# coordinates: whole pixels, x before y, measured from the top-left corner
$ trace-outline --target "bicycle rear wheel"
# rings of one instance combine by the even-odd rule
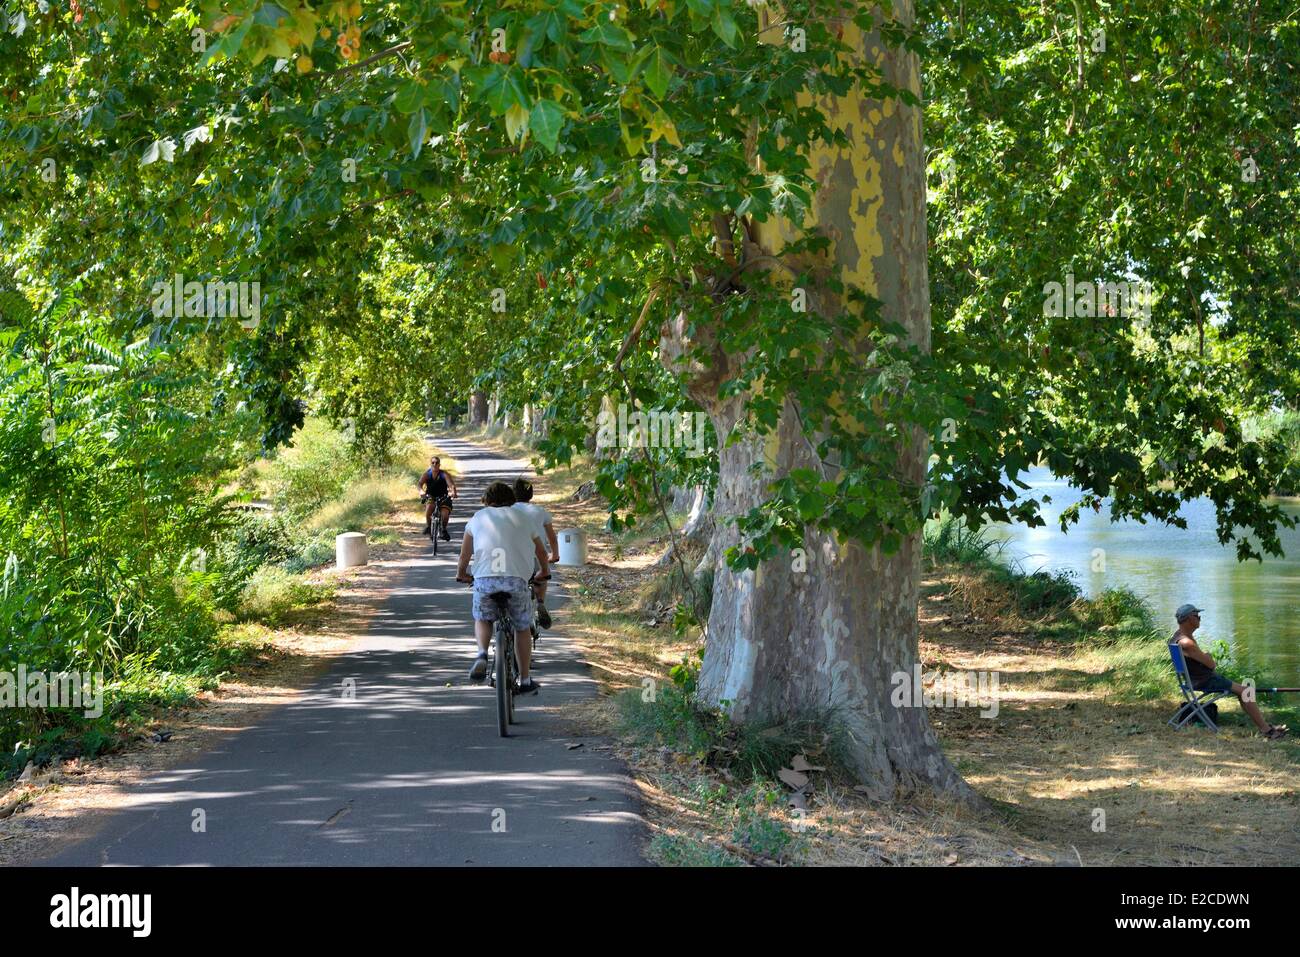
[[[530,600],[531,622],[530,626],[531,644],[532,649],[535,651],[539,637],[539,627],[537,617],[538,604],[536,586],[531,580],[529,584]]]
[[[509,662],[512,652],[507,639],[510,623],[504,618],[498,618],[495,625],[496,654],[495,671],[495,686],[497,701],[498,730],[501,737],[509,737],[509,727],[513,706],[513,697]]]
[[[510,638],[509,673],[509,680],[511,691],[509,697],[508,720],[511,724],[515,723],[514,687],[518,681],[519,669],[517,658],[517,651],[515,645],[516,637],[513,631]]]

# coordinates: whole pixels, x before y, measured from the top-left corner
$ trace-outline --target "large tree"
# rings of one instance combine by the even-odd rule
[[[814,367],[794,370],[814,381],[769,393],[776,410],[767,428],[752,428],[752,391],[730,388],[753,377],[753,350],[774,348],[703,320],[690,324],[686,313],[666,330],[662,351],[672,367],[687,355],[690,394],[711,414],[717,435],[739,437],[722,449],[715,504],[722,547],[734,556],[747,548],[738,519],[768,511],[771,483],[800,483],[793,493],[803,520],[794,547],[759,564],[717,562],[708,634],[698,687],[704,702],[728,707],[737,718],[764,721],[818,716],[855,744],[846,754],[858,774],[882,798],[919,786],[946,791],[963,787],[940,748],[923,709],[890,706],[896,674],[909,674],[917,658],[917,607],[921,552],[919,527],[894,516],[862,480],[864,470],[894,483],[909,500],[923,487],[929,437],[913,422],[883,437],[863,422],[874,414],[867,378],[880,372],[886,361],[876,332],[893,327],[905,342],[923,354],[929,347],[929,296],[926,272],[925,169],[919,101],[919,58],[883,33],[832,18],[827,24],[844,38],[847,59],[877,71],[884,91],[910,91],[907,102],[893,95],[872,96],[862,85],[814,101],[837,135],[806,151],[816,191],[804,215],[744,224],[743,242],[731,243],[729,221],[717,238],[720,249],[739,248],[729,282],[740,286],[710,290],[715,297],[748,292],[743,275],[752,268],[785,273],[791,320],[815,328],[822,323],[803,321],[804,306],[825,323],[834,348],[806,341],[799,345]],[[831,523],[814,524],[840,507],[852,516],[879,509],[880,522],[851,539]],[[911,3],[895,4],[893,28],[912,27]],[[872,442],[881,455],[863,454]]]
[[[744,721],[820,717],[842,729],[851,765],[878,796],[915,786],[966,793],[938,747],[923,711],[889,706],[890,679],[915,663],[919,525],[942,504],[974,517],[1005,507],[1001,461],[1017,468],[1041,455],[1097,492],[1167,513],[1180,492],[1133,477],[1132,462],[1159,461],[1168,422],[1092,392],[1068,393],[1031,303],[996,315],[979,259],[969,262],[944,221],[939,354],[930,349],[921,67],[966,78],[1018,29],[1037,29],[1033,44],[1077,52],[1079,31],[1061,33],[1056,18],[967,22],[965,9],[915,25],[911,3],[742,5],[726,0],[620,2],[404,0],[383,3],[234,0],[202,6],[160,0],[155,9],[109,0],[69,12],[54,6],[0,34],[1,234],[23,274],[71,274],[103,261],[86,290],[122,339],[182,337],[209,347],[212,379],[246,395],[263,417],[267,444],[283,441],[299,421],[309,371],[329,368],[331,342],[341,335],[359,389],[334,392],[339,414],[376,407],[389,363],[357,355],[368,348],[396,358],[403,338],[385,331],[385,310],[437,305],[454,311],[458,341],[422,340],[419,370],[454,362],[458,381],[548,409],[548,454],[560,459],[580,447],[601,407],[615,400],[709,412],[715,430],[721,544],[699,693]],[[260,281],[268,299],[256,330],[206,320],[157,322],[146,307],[150,285],[174,274]],[[1198,466],[1170,474],[1218,494],[1229,530],[1235,518],[1268,541],[1276,511],[1260,506],[1262,483],[1243,471],[1268,453],[1228,428]],[[658,464],[692,475],[680,457],[657,454],[605,462],[606,488],[653,496],[663,484]],[[945,83],[940,129],[956,142],[998,129],[959,111],[962,92]],[[1090,414],[1133,432],[1133,450],[1087,439]],[[1029,405],[1007,390],[1027,387],[1039,363],[1053,372],[1051,395]],[[1064,93],[1042,107],[1076,141],[1082,126]],[[1170,253],[1141,257],[1128,245],[1087,263],[1171,265]],[[1150,366],[1134,358],[1106,367],[1134,394]],[[403,296],[400,276],[439,277],[427,296]],[[951,314],[966,308],[994,328],[968,337]],[[978,279],[975,303],[958,307],[960,270]],[[1024,227],[1005,250],[1003,276],[1026,246]],[[1027,428],[1030,411],[1068,424],[1058,431]],[[928,435],[941,437],[939,468],[926,473]],[[1173,423],[1188,438],[1212,403]],[[1084,364],[1107,343],[1097,335],[1077,351]],[[1288,243],[1269,245],[1271,266],[1285,267]],[[1153,324],[1157,342],[1184,330]],[[673,375],[653,367],[659,350]]]

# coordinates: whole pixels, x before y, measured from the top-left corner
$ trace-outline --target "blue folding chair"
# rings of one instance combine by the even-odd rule
[[[1179,688],[1184,698],[1184,702],[1169,721],[1168,725],[1180,730],[1193,720],[1198,719],[1213,732],[1218,733],[1218,727],[1206,710],[1206,706],[1231,693],[1229,692],[1199,692],[1193,687],[1181,646],[1176,642],[1171,642],[1167,645],[1176,672]]]

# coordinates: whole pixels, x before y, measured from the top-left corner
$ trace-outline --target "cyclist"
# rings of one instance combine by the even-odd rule
[[[549,563],[559,563],[558,542],[550,513],[544,508],[531,502],[534,492],[532,483],[521,477],[515,480],[513,488],[516,501],[513,508],[524,513],[535,526],[536,532],[550,548]],[[552,623],[551,616],[545,607],[546,581],[536,581],[535,588],[538,602],[537,617],[540,627],[549,629]]]
[[[498,609],[489,596],[497,592],[509,592],[509,613],[516,630],[515,648],[519,666],[519,694],[535,694],[541,686],[530,677],[531,642],[530,629],[532,622],[527,579],[539,567],[541,576],[548,575],[548,560],[541,538],[535,534],[533,524],[524,514],[510,507],[516,502],[511,486],[498,480],[490,483],[483,496],[484,506],[469,519],[464,530],[457,575],[457,580],[470,580],[472,566],[473,599],[472,608],[478,652],[469,674],[470,680],[481,681],[488,672],[488,653]]]
[[[441,469],[439,457],[435,456],[430,459],[430,467],[422,476],[417,485],[421,493],[422,499],[426,500],[426,520],[423,533],[430,534],[433,514],[436,506],[440,506],[443,529],[442,538],[450,542],[450,536],[447,529],[452,508],[452,501],[458,494],[455,482],[451,475]]]

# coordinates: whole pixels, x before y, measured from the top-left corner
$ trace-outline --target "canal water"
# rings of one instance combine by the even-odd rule
[[[1177,627],[1172,612],[1186,601],[1204,609],[1197,637],[1203,648],[1216,639],[1226,640],[1242,663],[1282,685],[1300,686],[1300,528],[1279,530],[1285,558],[1264,557],[1263,562],[1237,562],[1235,548],[1222,546],[1217,540],[1214,504],[1205,498],[1183,504],[1180,514],[1187,522],[1186,530],[1151,521],[1144,524],[1129,520],[1112,523],[1106,504],[1099,513],[1085,508],[1078,523],[1062,534],[1057,520],[1062,510],[1078,501],[1082,494],[1041,467],[1020,475],[1032,488],[1024,496],[1050,495],[1052,501],[1041,510],[1048,525],[1031,529],[1018,524],[987,526],[988,536],[1005,541],[1003,560],[1017,560],[1025,571],[1068,571],[1089,597],[1107,588],[1127,587],[1143,597],[1170,634]],[[1104,570],[1094,570],[1095,549],[1104,549]],[[1300,503],[1285,501],[1283,509],[1300,517]]]

